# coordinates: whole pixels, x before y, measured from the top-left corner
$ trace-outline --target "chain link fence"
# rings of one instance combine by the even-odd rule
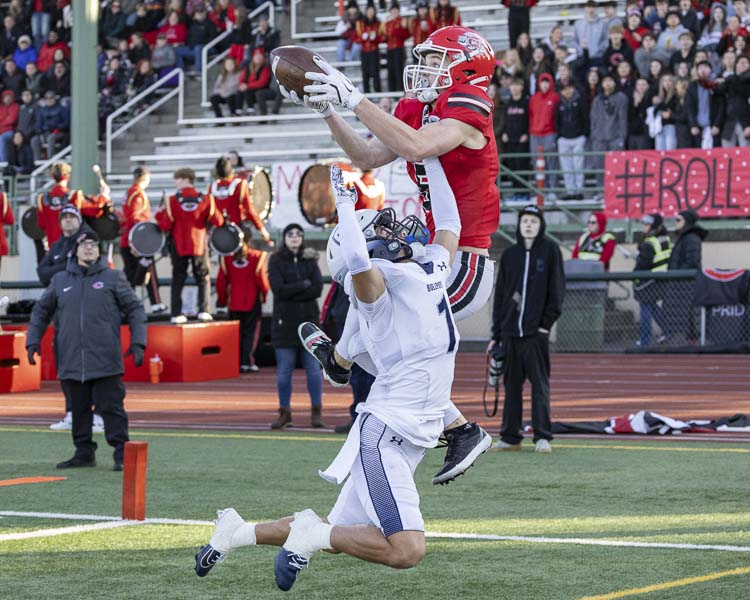
[[[732,346],[750,343],[750,306],[747,299],[734,304],[721,304],[700,306],[695,303],[696,271],[674,271],[661,273],[645,272],[623,273],[568,273],[566,277],[566,292],[562,314],[556,325],[554,337],[556,352],[601,352],[654,351],[709,346],[731,350]]]

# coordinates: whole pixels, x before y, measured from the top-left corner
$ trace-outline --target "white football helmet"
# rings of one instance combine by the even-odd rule
[[[341,238],[339,225],[336,225],[331,234],[328,241],[326,251],[326,257],[330,275],[335,282],[342,285],[347,272],[347,267],[341,249]],[[376,239],[374,222],[378,215],[378,211],[373,209],[363,209],[355,211],[355,215],[367,242]]]

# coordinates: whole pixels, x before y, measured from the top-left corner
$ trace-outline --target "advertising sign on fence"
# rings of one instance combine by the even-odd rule
[[[669,218],[683,210],[693,209],[702,217],[750,217],[750,147],[731,148],[715,148],[710,150],[684,149],[669,151],[627,151],[607,153],[605,165],[605,210],[608,217],[616,219],[639,218],[645,214],[658,212]]]

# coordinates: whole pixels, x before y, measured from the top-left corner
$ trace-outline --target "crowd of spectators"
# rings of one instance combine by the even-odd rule
[[[547,153],[559,153],[559,168],[563,173],[564,199],[582,198],[584,168],[603,168],[603,155],[583,157],[585,151],[697,148],[707,149],[719,146],[748,146],[750,142],[750,54],[748,46],[750,19],[747,0],[733,0],[730,4],[680,0],[678,5],[661,0],[644,7],[637,1],[628,0],[624,20],[618,16],[616,1],[600,4],[591,0],[584,7],[584,17],[576,22],[569,40],[561,26],[553,26],[548,37],[534,45],[526,28],[512,32],[517,36],[514,47],[498,52],[498,64],[490,92],[496,104],[495,126],[501,153],[530,153],[533,161],[540,146]],[[531,169],[530,159],[507,158],[508,166],[518,170]],[[557,156],[546,156],[548,169],[558,169]],[[558,184],[556,175],[547,175],[546,186],[554,188]],[[534,0],[519,0],[526,12],[535,4]],[[598,175],[598,186],[603,185],[603,175]]]

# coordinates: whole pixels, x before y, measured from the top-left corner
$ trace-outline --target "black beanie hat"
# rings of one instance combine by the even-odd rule
[[[699,218],[697,214],[692,210],[683,210],[685,211],[680,211],[679,215],[682,216],[685,222],[685,227],[692,227],[697,222]]]
[[[530,204],[522,209],[519,213],[519,221],[522,216],[526,214],[533,215],[543,220],[543,212],[541,208],[536,205]]]
[[[289,223],[283,230],[282,236],[283,234],[284,238],[288,232],[294,229],[296,229],[302,231],[304,236],[304,230],[301,225],[300,225],[296,223]]]
[[[99,237],[94,231],[90,230],[81,234],[76,240],[76,245],[80,245],[83,241],[94,241],[98,243],[101,241]]]
[[[63,215],[71,215],[75,216],[78,220],[79,224],[82,223],[82,217],[80,212],[75,205],[71,204],[67,204],[61,208],[58,219],[62,219]]]

